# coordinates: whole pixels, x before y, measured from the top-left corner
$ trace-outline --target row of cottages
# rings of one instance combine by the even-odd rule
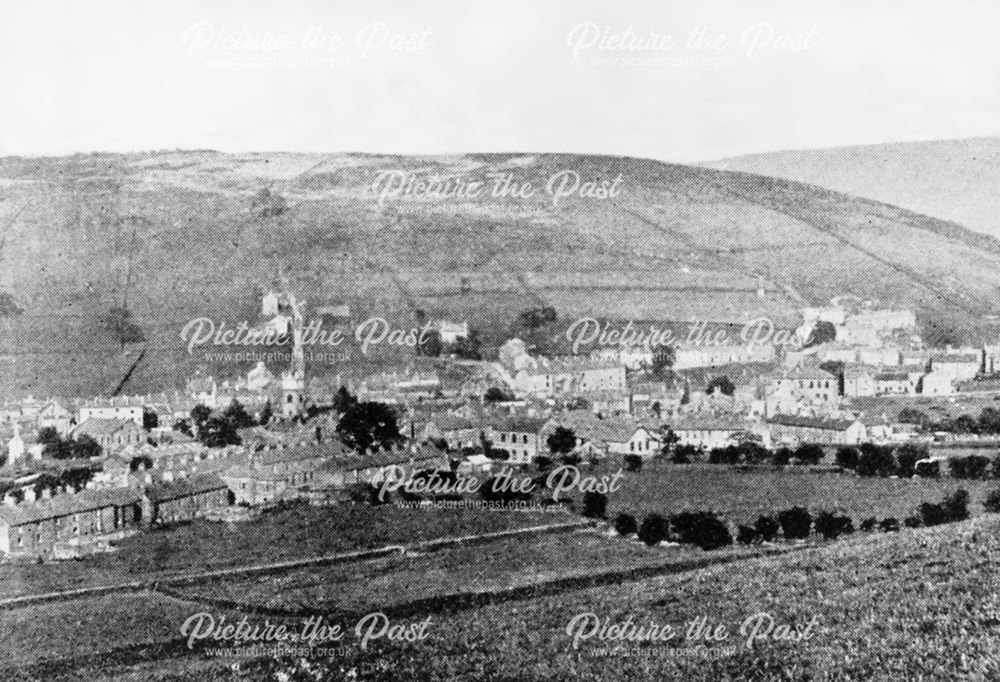
[[[658,453],[662,447],[662,439],[658,432],[627,416],[600,418],[585,410],[571,410],[560,414],[550,419],[544,424],[541,435],[544,441],[559,427],[571,429],[576,437],[576,452],[580,454],[594,454],[600,456],[616,455],[620,456],[633,454],[648,458]]]
[[[867,434],[866,426],[860,420],[838,419],[812,416],[792,415],[774,415],[766,419],[772,442],[788,444],[809,443],[847,445],[854,445],[865,441]]]
[[[106,420],[129,420],[139,427],[143,427],[143,419],[146,401],[140,397],[124,396],[118,396],[109,398],[97,398],[84,402],[79,411],[79,420],[81,424],[91,419]]]
[[[272,504],[279,501],[299,498],[303,490],[315,484],[320,470],[334,457],[342,453],[342,449],[312,445],[304,446],[270,448],[231,460],[230,466],[221,471],[220,475],[232,492],[234,503],[253,506]]]
[[[433,416],[424,424],[418,432],[414,430],[413,436],[420,442],[444,440],[450,448],[456,451],[466,447],[477,447],[480,443],[483,430],[478,423],[468,418],[445,413]]]
[[[769,363],[775,361],[777,354],[775,346],[771,344],[742,344],[720,345],[700,343],[680,343],[675,350],[675,358],[672,366],[674,370],[717,367],[734,364]]]
[[[723,414],[711,415],[685,415],[672,420],[668,423],[667,427],[678,439],[678,444],[699,447],[707,450],[736,444],[741,435],[753,431],[748,423],[734,415]]]
[[[922,371],[915,371],[904,366],[892,367],[876,367],[854,364],[845,366],[844,373],[844,395],[850,397],[857,397],[881,395],[908,395],[916,393],[923,375]]]
[[[514,375],[514,389],[517,394],[523,396],[550,397],[583,394],[600,391],[611,391],[624,392],[627,388],[625,366],[616,362],[584,358],[571,357],[554,359],[540,358],[532,358],[530,363]]]
[[[205,516],[211,512],[227,506],[233,501],[228,486],[217,474],[198,474],[173,480],[167,480],[147,486],[142,499],[143,505],[143,516],[149,524],[167,524],[188,521]]]
[[[132,487],[104,490],[87,490],[77,493],[66,493],[34,500],[32,494],[19,504],[8,495],[0,509],[0,553],[5,555],[36,557],[52,556],[61,557],[79,555],[108,548],[109,543],[137,530],[142,520],[142,492]]]

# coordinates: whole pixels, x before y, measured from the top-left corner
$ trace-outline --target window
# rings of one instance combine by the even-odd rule
[[[525,434],[523,437],[523,443],[527,444],[528,442],[528,435]]]

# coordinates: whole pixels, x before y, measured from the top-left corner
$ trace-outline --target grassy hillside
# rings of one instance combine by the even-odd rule
[[[233,364],[187,353],[179,334],[186,321],[202,315],[231,324],[258,319],[260,295],[284,275],[310,305],[348,302],[355,323],[375,315],[412,328],[419,309],[429,317],[469,318],[489,343],[502,340],[511,319],[524,308],[552,304],[562,317],[591,314],[628,319],[744,321],[765,314],[779,323],[794,323],[797,308],[844,293],[915,308],[951,327],[975,330],[994,309],[1000,278],[1000,243],[953,224],[884,204],[788,181],[631,158],[561,155],[502,154],[423,158],[361,155],[236,154],[196,151],[0,160],[0,296],[9,295],[15,307],[0,305],[0,390],[17,393],[108,394],[120,387],[128,393],[178,385],[196,367],[233,372]],[[424,180],[437,173],[472,182],[508,172],[514,183],[531,182],[536,191],[529,198],[495,197],[487,190],[476,197],[377,200],[371,185],[383,170],[419,171]],[[555,204],[544,188],[550,176],[571,169],[584,181],[621,179],[614,198],[567,197]],[[382,348],[363,356],[355,348],[334,364],[314,363],[313,373],[347,372],[413,351]],[[111,310],[126,307],[144,341],[124,345]]]
[[[996,191],[1000,183],[1000,137],[882,144],[815,150],[799,150],[747,155],[712,162],[706,165],[722,170],[743,171],[814,184],[846,193],[867,197],[959,223],[984,234],[1000,237],[1000,194]]]

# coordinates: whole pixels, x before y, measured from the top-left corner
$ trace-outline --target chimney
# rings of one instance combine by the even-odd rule
[[[32,503],[36,501],[36,492],[34,486],[30,486],[24,489],[24,499],[26,503]]]

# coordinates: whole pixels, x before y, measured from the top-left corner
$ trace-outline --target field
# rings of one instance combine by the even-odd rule
[[[406,509],[390,506],[374,507],[349,505],[321,508],[300,505],[281,511],[264,514],[255,520],[231,524],[197,521],[189,525],[138,534],[122,542],[116,552],[98,555],[74,562],[0,565],[0,598],[157,578],[173,574],[262,564],[445,537],[461,536],[569,521],[568,517],[555,513],[503,512],[463,509]]]
[[[1000,481],[957,480],[948,478],[930,479],[867,478],[845,473],[812,470],[806,467],[788,466],[781,469],[760,469],[741,471],[722,465],[697,464],[679,465],[653,459],[645,464],[640,472],[625,472],[619,491],[609,495],[608,512],[609,519],[621,512],[631,513],[641,520],[641,516],[653,512],[670,514],[686,510],[715,511],[733,524],[752,521],[760,514],[770,514],[794,506],[803,506],[814,512],[826,510],[843,512],[858,522],[869,517],[895,517],[901,520],[914,512],[921,502],[938,502],[946,494],[963,487],[970,493],[970,512],[978,515],[987,492],[1000,487]],[[608,462],[599,466],[592,474],[598,476],[617,470],[619,464]]]

